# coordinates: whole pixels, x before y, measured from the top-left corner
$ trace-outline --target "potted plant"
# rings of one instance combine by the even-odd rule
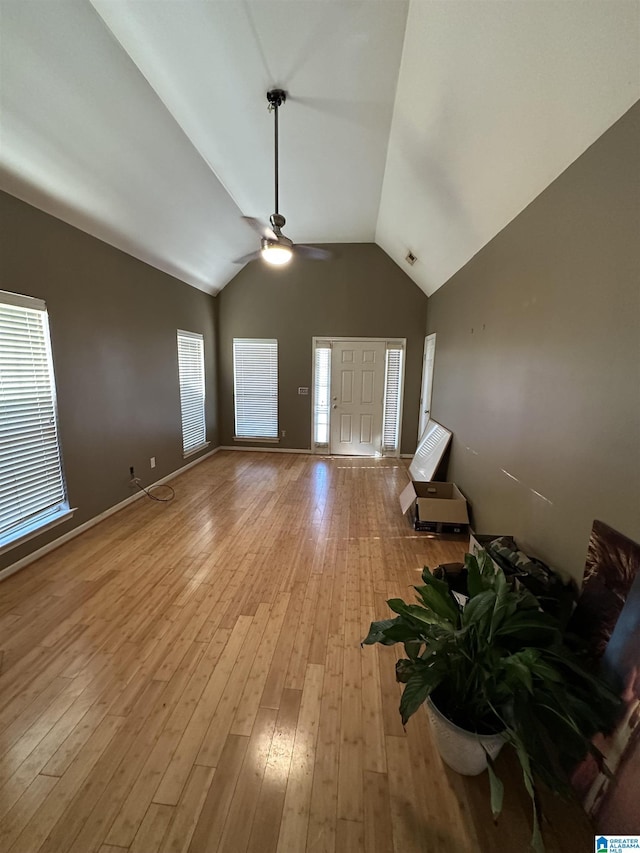
[[[511,744],[518,756],[525,785],[533,804],[532,847],[543,851],[536,786],[538,779],[557,794],[571,795],[568,773],[589,751],[602,763],[602,756],[590,740],[593,734],[610,728],[620,701],[603,680],[587,671],[576,654],[564,642],[557,618],[541,610],[538,600],[529,591],[509,582],[484,551],[465,557],[469,599],[453,593],[445,581],[437,579],[426,566],[422,574],[423,586],[415,586],[417,604],[393,598],[387,603],[397,617],[372,623],[364,644],[403,644],[407,658],[396,661],[396,679],[404,685],[399,709],[404,725],[425,701],[443,760],[461,773],[474,774],[488,768],[493,816],[500,814],[504,789],[492,762],[503,743]]]

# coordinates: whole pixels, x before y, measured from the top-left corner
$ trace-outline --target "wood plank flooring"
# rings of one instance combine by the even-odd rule
[[[519,853],[528,849],[530,808],[513,761],[505,754],[499,763],[507,788],[504,812],[496,828],[490,817],[486,776],[465,779],[444,768],[433,746],[425,713],[419,712],[403,731],[398,714],[399,689],[394,680],[395,649],[359,647],[372,619],[387,616],[386,598],[408,595],[421,567],[461,558],[463,544],[416,534],[399,512],[397,495],[407,480],[406,466],[398,460],[343,459],[247,452],[221,452],[172,481],[177,497],[169,504],[140,500],[0,584],[0,849],[5,853],[381,853]],[[578,808],[549,799],[544,833],[549,853],[592,850],[592,829]]]

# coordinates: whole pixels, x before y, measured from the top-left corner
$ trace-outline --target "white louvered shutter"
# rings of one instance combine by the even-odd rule
[[[0,543],[9,542],[23,535],[25,531],[47,524],[57,515],[68,508],[58,440],[55,389],[46,306],[41,300],[0,291]]]
[[[183,445],[183,453],[188,454],[206,445],[205,394],[204,343],[202,335],[178,329],[177,336],[179,379]]]
[[[258,438],[278,439],[278,345],[276,339],[244,339],[234,338],[233,344],[235,416],[235,435],[239,438]]]
[[[401,402],[402,396],[402,365],[403,349],[396,345],[388,344],[386,354],[386,368],[383,429],[383,450],[387,452],[393,452],[398,450]]]

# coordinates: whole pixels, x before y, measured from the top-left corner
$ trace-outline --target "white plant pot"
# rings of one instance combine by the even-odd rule
[[[503,734],[479,735],[465,730],[455,725],[440,712],[429,698],[425,703],[437,747],[442,759],[450,768],[463,775],[473,776],[482,773],[487,767],[487,752],[491,758],[495,759],[506,741]]]

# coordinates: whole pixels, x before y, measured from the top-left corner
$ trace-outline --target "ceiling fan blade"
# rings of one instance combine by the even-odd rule
[[[317,260],[329,260],[332,256],[332,252],[328,250],[304,244],[295,244],[294,249],[295,253],[305,258]]]
[[[277,237],[272,228],[261,220],[253,217],[243,216],[242,219],[255,231],[262,237],[273,240],[277,240]]]
[[[234,259],[233,263],[238,264],[244,264],[249,262],[261,256],[261,251],[259,250],[247,254],[239,258]]]

